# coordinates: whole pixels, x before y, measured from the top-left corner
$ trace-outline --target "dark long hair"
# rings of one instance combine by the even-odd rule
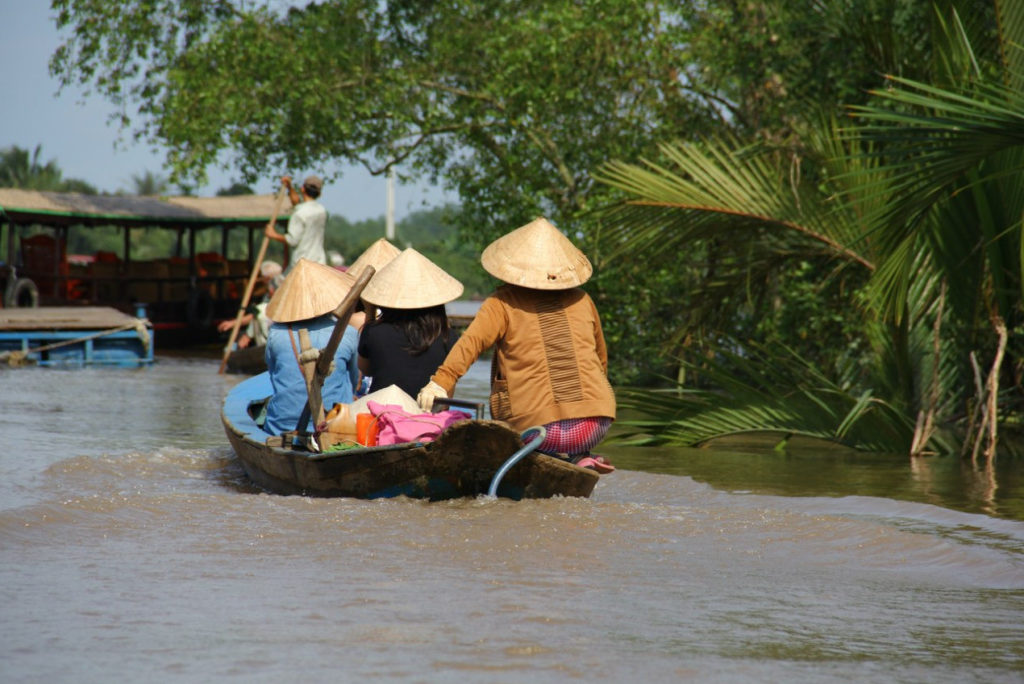
[[[395,326],[403,332],[408,342],[408,346],[402,348],[412,356],[417,356],[425,352],[440,337],[447,339],[450,329],[444,304],[431,307],[416,309],[392,309],[381,307],[381,317],[373,325],[389,323]]]

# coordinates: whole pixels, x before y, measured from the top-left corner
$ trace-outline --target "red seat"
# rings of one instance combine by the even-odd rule
[[[41,295],[62,298],[66,297],[68,269],[64,242],[53,235],[42,233],[21,238],[22,274],[34,281]]]

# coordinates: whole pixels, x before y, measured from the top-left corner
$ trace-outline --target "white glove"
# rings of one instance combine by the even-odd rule
[[[428,412],[432,410],[435,398],[448,398],[446,390],[434,381],[431,381],[419,391],[417,398],[417,402],[422,409]]]

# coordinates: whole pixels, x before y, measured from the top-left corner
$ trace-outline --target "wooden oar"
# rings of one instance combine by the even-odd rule
[[[337,320],[327,344],[322,348],[313,367],[304,366],[303,371],[306,382],[308,398],[296,429],[301,433],[305,430],[307,422],[311,416],[316,427],[324,418],[322,395],[322,386],[329,372],[332,361],[363,290],[375,273],[373,266],[367,266],[360,274],[354,285],[333,313]]]
[[[222,358],[218,373],[223,375],[229,357],[239,332],[241,320],[249,303],[256,281],[259,276],[262,263],[269,245],[269,238],[264,234],[259,252],[238,310],[234,324]],[[269,224],[274,227],[287,191],[286,186],[282,183],[281,187],[276,196],[272,217]]]

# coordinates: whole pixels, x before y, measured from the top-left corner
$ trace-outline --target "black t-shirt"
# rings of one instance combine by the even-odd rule
[[[367,374],[372,378],[371,392],[394,384],[413,397],[425,386],[444,360],[454,341],[454,334],[451,330],[434,341],[430,347],[421,354],[414,356],[404,349],[410,345],[403,331],[392,323],[377,323],[363,327],[357,353],[370,361],[370,369]]]

